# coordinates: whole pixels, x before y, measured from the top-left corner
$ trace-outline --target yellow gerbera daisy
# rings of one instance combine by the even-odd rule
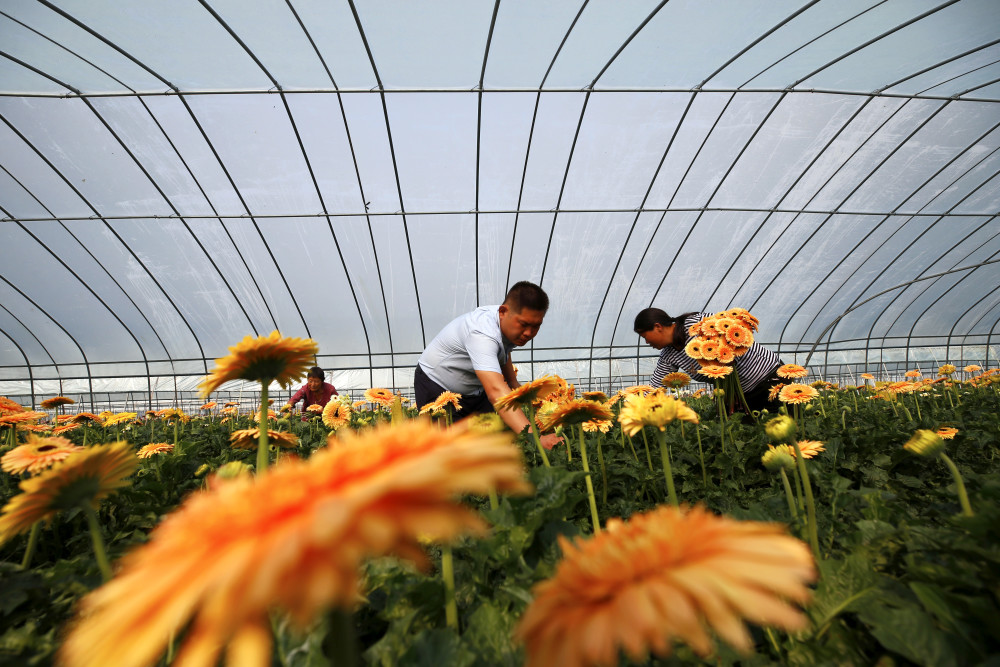
[[[611,411],[601,403],[582,399],[574,399],[558,406],[539,420],[540,430],[547,431],[556,427],[576,424],[598,420],[610,420],[613,416]]]
[[[644,396],[634,395],[627,398],[622,406],[618,419],[626,433],[631,436],[636,434],[646,425],[655,426],[661,430],[665,430],[665,425],[676,419],[694,423],[698,423],[698,415],[682,401],[671,396],[667,396],[661,393],[652,393]]]
[[[349,424],[350,422],[352,411],[349,406],[337,400],[330,400],[323,409],[322,418],[323,423],[326,427],[334,430],[340,428]]]
[[[249,449],[256,450],[258,446],[260,435],[260,428],[253,428],[234,431],[230,437],[230,442],[232,447],[238,449]],[[296,434],[287,432],[276,431],[268,429],[267,433],[270,443],[283,448],[292,448],[297,446],[299,438]]]
[[[160,443],[150,443],[144,446],[138,451],[137,456],[142,459],[147,459],[152,457],[157,454],[173,452],[175,445],[163,442]]]
[[[364,393],[365,398],[368,403],[390,408],[396,396],[389,390],[382,388],[369,388]]]
[[[216,366],[199,386],[201,396],[205,398],[225,382],[239,379],[268,382],[273,381],[286,388],[305,374],[313,363],[318,352],[318,345],[310,339],[283,337],[276,330],[269,335],[256,338],[246,337],[238,344],[229,348],[230,352],[228,356],[216,359]]]

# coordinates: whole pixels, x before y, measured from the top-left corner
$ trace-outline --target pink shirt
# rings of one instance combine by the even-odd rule
[[[325,406],[334,395],[337,395],[337,391],[332,384],[324,382],[318,391],[314,392],[310,390],[308,384],[301,387],[292,397],[288,402],[294,407],[299,400],[304,400],[303,410],[313,404]]]

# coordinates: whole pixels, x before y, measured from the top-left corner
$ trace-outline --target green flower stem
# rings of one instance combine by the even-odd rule
[[[914,401],[915,406],[918,417],[918,420],[922,421],[922,417],[920,409],[919,402],[917,395],[915,393],[913,394],[912,394]]]
[[[962,508],[962,512],[964,516],[970,517],[974,516],[963,480],[953,460],[942,451],[939,456],[943,462],[947,465],[954,479],[957,489],[960,504]]]
[[[528,419],[534,441],[543,461],[545,467],[551,467],[550,463],[544,448],[541,444],[535,420],[535,413],[533,405],[529,402],[523,406],[525,412]],[[566,447],[569,447],[568,442]]]
[[[266,378],[262,380],[260,424],[256,468],[256,474],[260,475],[264,473],[267,469],[269,461],[268,422],[268,386],[271,380]]]
[[[112,574],[104,542],[102,537],[95,510],[88,501],[81,502],[81,508],[86,516],[91,535],[96,559],[104,581],[107,582],[112,578]]]
[[[497,493],[495,489],[491,488],[488,493],[489,497],[490,506],[492,510],[498,509],[498,498]]]
[[[698,445],[700,462],[703,478],[703,483],[706,487],[708,486],[707,473],[705,465],[701,438],[700,433],[699,425],[695,424],[694,428],[696,433]]]
[[[720,435],[723,454],[726,454],[725,433],[725,428],[727,421],[724,408],[724,398],[718,394],[720,388],[720,384],[718,380],[715,381],[716,387],[716,399],[720,420]]]
[[[458,630],[458,618],[457,607],[455,597],[455,588],[454,569],[452,549],[449,544],[442,545],[442,556],[441,563],[442,577],[445,588],[445,607],[446,623],[447,627]]]
[[[174,415],[174,452],[180,452],[179,437],[179,423],[180,421],[179,416]]]
[[[32,526],[30,531],[28,545],[21,564],[22,569],[27,570],[30,566],[31,561],[38,541],[41,521],[36,521]]]
[[[591,513],[594,530],[594,534],[598,534],[602,531],[596,505],[596,500],[593,486],[592,477],[590,473],[585,441],[583,437],[582,425],[580,428],[580,446],[583,469],[586,474],[585,481]]]
[[[805,496],[807,513],[809,541],[815,556],[818,560],[820,556],[818,538],[818,530],[816,518],[815,504],[810,480],[804,458],[798,444],[797,440],[792,437],[792,443],[796,453],[796,463],[802,480]]]
[[[797,502],[797,506],[800,511],[805,511],[804,492],[800,474],[797,467],[793,469],[793,475],[795,482],[795,487]]]
[[[623,439],[627,438],[628,443],[631,450],[633,454],[635,461],[638,462],[639,460],[635,449],[632,440],[631,436],[626,436],[624,433],[624,429],[620,429],[623,435]]]
[[[606,468],[603,456],[601,442],[601,438],[597,436],[597,454],[602,477],[602,506],[606,508],[607,506],[607,498],[608,488]],[[581,423],[581,437],[583,437],[583,428]]]
[[[674,485],[670,460],[669,453],[666,442],[666,432],[660,429],[658,436],[662,462],[669,500],[672,505],[679,508],[679,504]]]
[[[794,495],[785,470],[782,468],[780,471],[782,480],[786,495],[786,497],[793,520],[798,521],[798,515]]]
[[[649,470],[652,471],[653,467],[648,441],[647,435],[644,426],[642,432],[646,453]]]
[[[347,609],[333,608],[328,614],[328,633],[323,642],[323,653],[329,658],[330,664],[336,667],[356,667],[361,665],[361,656],[354,624],[353,614]]]

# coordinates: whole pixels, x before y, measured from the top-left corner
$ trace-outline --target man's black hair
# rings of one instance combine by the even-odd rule
[[[525,308],[539,311],[546,312],[549,306],[549,300],[547,294],[539,286],[527,281],[520,281],[511,287],[506,296],[504,302],[513,312],[520,312]]]

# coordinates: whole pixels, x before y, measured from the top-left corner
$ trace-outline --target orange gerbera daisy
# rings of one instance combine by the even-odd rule
[[[239,403],[237,402],[229,401],[231,402],[226,402],[222,405],[225,407],[235,407],[239,405]]]
[[[968,365],[963,368],[964,372],[968,373],[972,373],[981,371],[983,369],[978,365]]]
[[[75,404],[76,400],[63,396],[56,396],[51,398],[41,401],[40,406],[44,409],[51,409],[63,405]]]
[[[699,507],[687,509],[663,506],[646,513],[634,514],[627,523],[610,518],[605,532],[572,542],[561,535],[558,539],[564,556],[552,578],[534,586],[534,600],[522,618],[515,635],[526,644],[528,667],[558,665],[617,665],[620,649],[636,662],[645,662],[649,652],[665,657],[670,654],[672,639],[683,641],[703,657],[713,652],[710,630],[738,650],[748,654],[754,645],[742,620],[792,631],[805,629],[808,619],[789,600],[804,605],[812,595],[806,585],[817,577],[809,548],[779,525],[729,519]]]
[[[918,378],[922,375],[920,371],[918,370],[910,370],[910,371],[905,372],[904,377],[914,378]]]
[[[48,418],[47,412],[27,411],[22,412],[12,412],[0,417],[0,426],[14,424],[20,424],[25,422]]]
[[[32,434],[28,436],[27,442],[9,451],[0,458],[0,466],[4,472],[15,474],[29,473],[35,474],[67,458],[72,454],[83,450],[81,446],[76,446],[66,439],[61,437],[39,437]]]
[[[587,392],[582,392],[581,397],[584,399],[602,403],[606,403],[608,399],[607,395],[602,391],[585,391]]]
[[[675,389],[680,389],[691,383],[691,377],[686,373],[678,371],[665,375],[662,381],[663,386]]]
[[[815,457],[820,452],[825,451],[824,443],[818,441],[805,440],[799,441],[797,443],[804,459],[809,459]],[[794,448],[792,448],[793,456],[794,454]]]
[[[779,383],[772,386],[768,394],[768,401],[772,402],[776,400],[782,388],[786,386],[784,383]]]
[[[593,421],[582,422],[582,429],[586,432],[595,432],[608,433],[614,423],[610,420],[593,420]]]
[[[754,337],[749,328],[742,325],[737,325],[729,329],[726,333],[726,341],[731,345],[737,348],[747,348],[753,345],[754,341]]]
[[[261,419],[262,412],[259,410],[253,414],[253,418],[254,422],[259,423]],[[272,410],[269,409],[267,413],[268,421],[276,419],[276,413]]]
[[[703,339],[699,337],[689,341],[685,346],[684,351],[687,356],[693,359],[703,359],[702,350]]]
[[[318,414],[323,412],[324,407],[318,404],[313,404],[306,407],[306,411],[311,413]]]
[[[393,393],[387,389],[381,388],[369,388],[364,393],[365,398],[368,403],[390,408],[396,396]]]
[[[869,373],[861,373],[860,377],[867,380],[875,380],[875,376]]]
[[[319,346],[311,339],[283,337],[276,330],[268,336],[262,336],[255,339],[247,336],[238,344],[229,348],[230,355],[216,359],[216,366],[199,386],[201,395],[204,399],[226,382],[239,379],[266,382],[275,381],[285,389],[304,375],[313,364]]]
[[[716,359],[719,363],[726,364],[730,364],[736,359],[735,348],[726,343],[720,342],[717,350]]]
[[[625,397],[633,395],[643,395],[656,392],[658,390],[650,385],[637,385],[623,388],[622,393]]]
[[[328,402],[323,410],[322,417],[323,424],[328,428],[335,430],[349,424],[352,412],[351,407],[335,399]]]
[[[676,419],[694,423],[698,423],[698,415],[682,401],[658,392],[642,396],[636,395],[628,397],[623,404],[618,419],[627,435],[634,435],[647,425],[655,426],[661,430],[665,430],[665,426]]]
[[[162,443],[150,443],[144,446],[138,451],[137,456],[142,459],[147,459],[152,457],[157,454],[173,452],[174,448],[174,444]]]
[[[720,335],[720,333],[716,327],[717,319],[713,316],[701,320],[700,325],[700,335],[707,338],[711,338]]]
[[[12,400],[6,397],[0,397],[0,414],[12,412],[21,412],[26,411],[24,407]]]
[[[462,410],[460,403],[461,395],[455,392],[448,391],[444,391],[436,398],[433,404],[437,406],[437,409],[442,409],[450,403],[456,412]]]
[[[151,533],[150,541],[131,552],[121,562],[117,576],[82,600],[78,620],[60,648],[59,662],[66,667],[93,665],[139,667],[155,663],[172,635],[189,626],[177,659],[180,663],[216,664],[224,647],[230,664],[269,664],[271,655],[270,610],[286,611],[294,626],[303,630],[330,607],[351,608],[357,603],[362,581],[358,573],[364,558],[393,554],[424,565],[428,560],[418,537],[446,541],[465,531],[482,532],[486,527],[476,512],[454,500],[464,494],[485,494],[492,490],[525,494],[532,489],[524,480],[520,452],[505,435],[486,435],[442,429],[421,419],[349,434],[334,448],[320,449],[308,459],[283,461],[263,477],[233,479],[208,491],[194,492]]]
[[[725,316],[725,314],[721,314],[716,316],[714,327],[715,329],[721,337],[725,337],[728,330],[734,326],[741,326],[741,323],[735,319]]]
[[[728,375],[733,371],[733,367],[728,365],[711,363],[707,363],[702,365],[697,374],[715,379],[724,377]]]
[[[202,405],[200,409],[205,410],[210,410],[216,407],[218,403],[214,401],[210,401]]]
[[[778,397],[781,402],[790,403],[806,403],[817,397],[819,393],[817,390],[810,386],[798,383],[789,383],[780,390]]]
[[[561,389],[566,386],[565,380],[556,376],[546,375],[521,385],[499,399],[494,403],[494,407],[498,412],[511,409],[518,409],[526,405],[532,404],[536,399],[545,397],[552,393]]]
[[[794,364],[784,364],[777,369],[777,375],[782,378],[790,379],[806,377],[808,374],[808,370],[800,365]]]
[[[354,402],[353,402],[351,406],[353,410],[358,410],[367,406],[367,401],[363,400],[359,400]]]
[[[597,420],[608,420],[612,418],[612,412],[603,404],[583,399],[574,399],[558,406],[539,420],[540,430],[547,431],[556,427],[577,424]]]
[[[935,432],[943,439],[953,439],[958,434],[959,430],[953,427],[939,427]]]
[[[720,343],[713,339],[704,339],[701,344],[701,358],[705,360],[717,360]]]
[[[19,482],[22,492],[7,503],[0,518],[0,544],[27,530],[37,521],[49,519],[59,511],[81,506],[85,501],[96,509],[100,500],[118,489],[129,485],[125,480],[139,465],[129,443],[122,441],[111,444],[91,446],[73,454],[44,472]]]
[[[68,424],[60,425],[52,429],[52,433],[57,436],[70,431],[80,428],[81,425],[78,423],[70,423]]]
[[[243,449],[256,450],[258,446],[260,435],[260,428],[253,428],[234,431],[230,437],[230,442],[232,447],[238,449]],[[296,434],[287,432],[276,431],[268,429],[267,433],[270,443],[283,448],[292,448],[297,446],[299,438]]]

